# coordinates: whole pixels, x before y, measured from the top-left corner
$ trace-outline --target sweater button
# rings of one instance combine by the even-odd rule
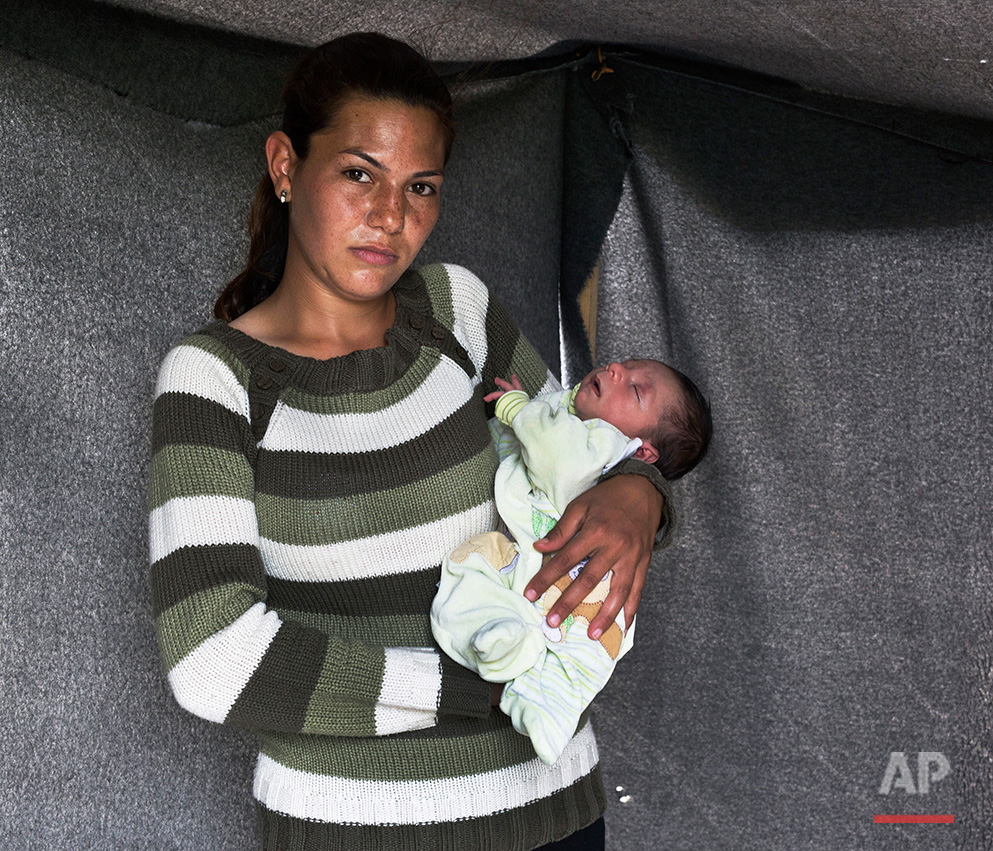
[[[274,358],[269,361],[269,369],[276,373],[281,372],[285,369],[286,365],[284,361],[278,358]]]
[[[268,376],[263,375],[256,379],[256,386],[263,390],[268,388],[272,386],[273,382],[272,378]]]
[[[262,418],[265,412],[264,408],[261,404],[257,403],[253,403],[251,406],[250,415],[252,420],[258,420]]]
[[[434,339],[441,340],[446,336],[445,331],[441,326],[435,325],[431,330],[431,335]]]
[[[408,320],[410,326],[415,330],[421,330],[424,326],[424,320],[421,316],[415,315],[411,315]]]

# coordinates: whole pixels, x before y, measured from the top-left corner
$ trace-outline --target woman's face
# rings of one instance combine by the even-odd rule
[[[385,294],[412,262],[437,221],[444,166],[444,139],[439,119],[427,107],[410,107],[395,101],[358,97],[345,101],[329,128],[312,136],[308,156],[303,161],[291,155],[287,164],[290,235],[285,275],[301,276],[346,301],[369,301]]]

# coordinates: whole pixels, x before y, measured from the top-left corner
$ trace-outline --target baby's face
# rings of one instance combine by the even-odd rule
[[[613,363],[593,370],[582,380],[574,402],[577,414],[583,420],[599,418],[613,425],[630,438],[644,438],[653,432],[663,411],[670,406],[680,404],[680,392],[678,382],[673,372],[665,365],[653,360],[629,360],[622,363]]]

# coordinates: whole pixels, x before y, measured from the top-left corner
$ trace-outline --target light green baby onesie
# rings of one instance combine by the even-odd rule
[[[588,624],[609,591],[609,573],[583,604],[554,630],[543,617],[569,581],[578,575],[582,564],[533,604],[523,596],[523,589],[541,566],[542,557],[531,545],[553,527],[570,501],[596,483],[604,472],[634,452],[640,444],[601,419],[581,421],[571,408],[576,388],[530,401],[523,391],[508,391],[498,401],[491,429],[501,460],[495,479],[497,509],[516,546],[499,532],[471,538],[447,556],[431,614],[434,636],[446,654],[491,682],[506,682],[500,706],[520,732],[530,736],[538,756],[547,763],[554,763],[574,733],[581,714],[606,683],[617,660],[631,648],[634,627],[625,631],[622,612],[598,642],[587,638]]]

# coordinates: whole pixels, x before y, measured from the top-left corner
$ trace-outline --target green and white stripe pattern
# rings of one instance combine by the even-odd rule
[[[438,265],[407,273],[396,285],[397,318],[385,347],[321,362],[267,347],[217,321],[183,341],[164,359],[156,392],[150,501],[150,541],[156,629],[169,682],[179,703],[198,716],[258,731],[261,749],[255,785],[267,848],[330,847],[531,848],[572,832],[599,816],[604,803],[593,736],[585,726],[555,768],[544,766],[503,714],[489,709],[489,685],[440,654],[433,645],[428,616],[443,556],[469,536],[494,528],[493,477],[497,464],[481,397],[496,375],[517,374],[532,395],[558,386],[503,309],[472,274],[458,267]],[[253,415],[269,419],[260,441],[253,431]],[[268,410],[259,406],[256,387],[266,388]]]

